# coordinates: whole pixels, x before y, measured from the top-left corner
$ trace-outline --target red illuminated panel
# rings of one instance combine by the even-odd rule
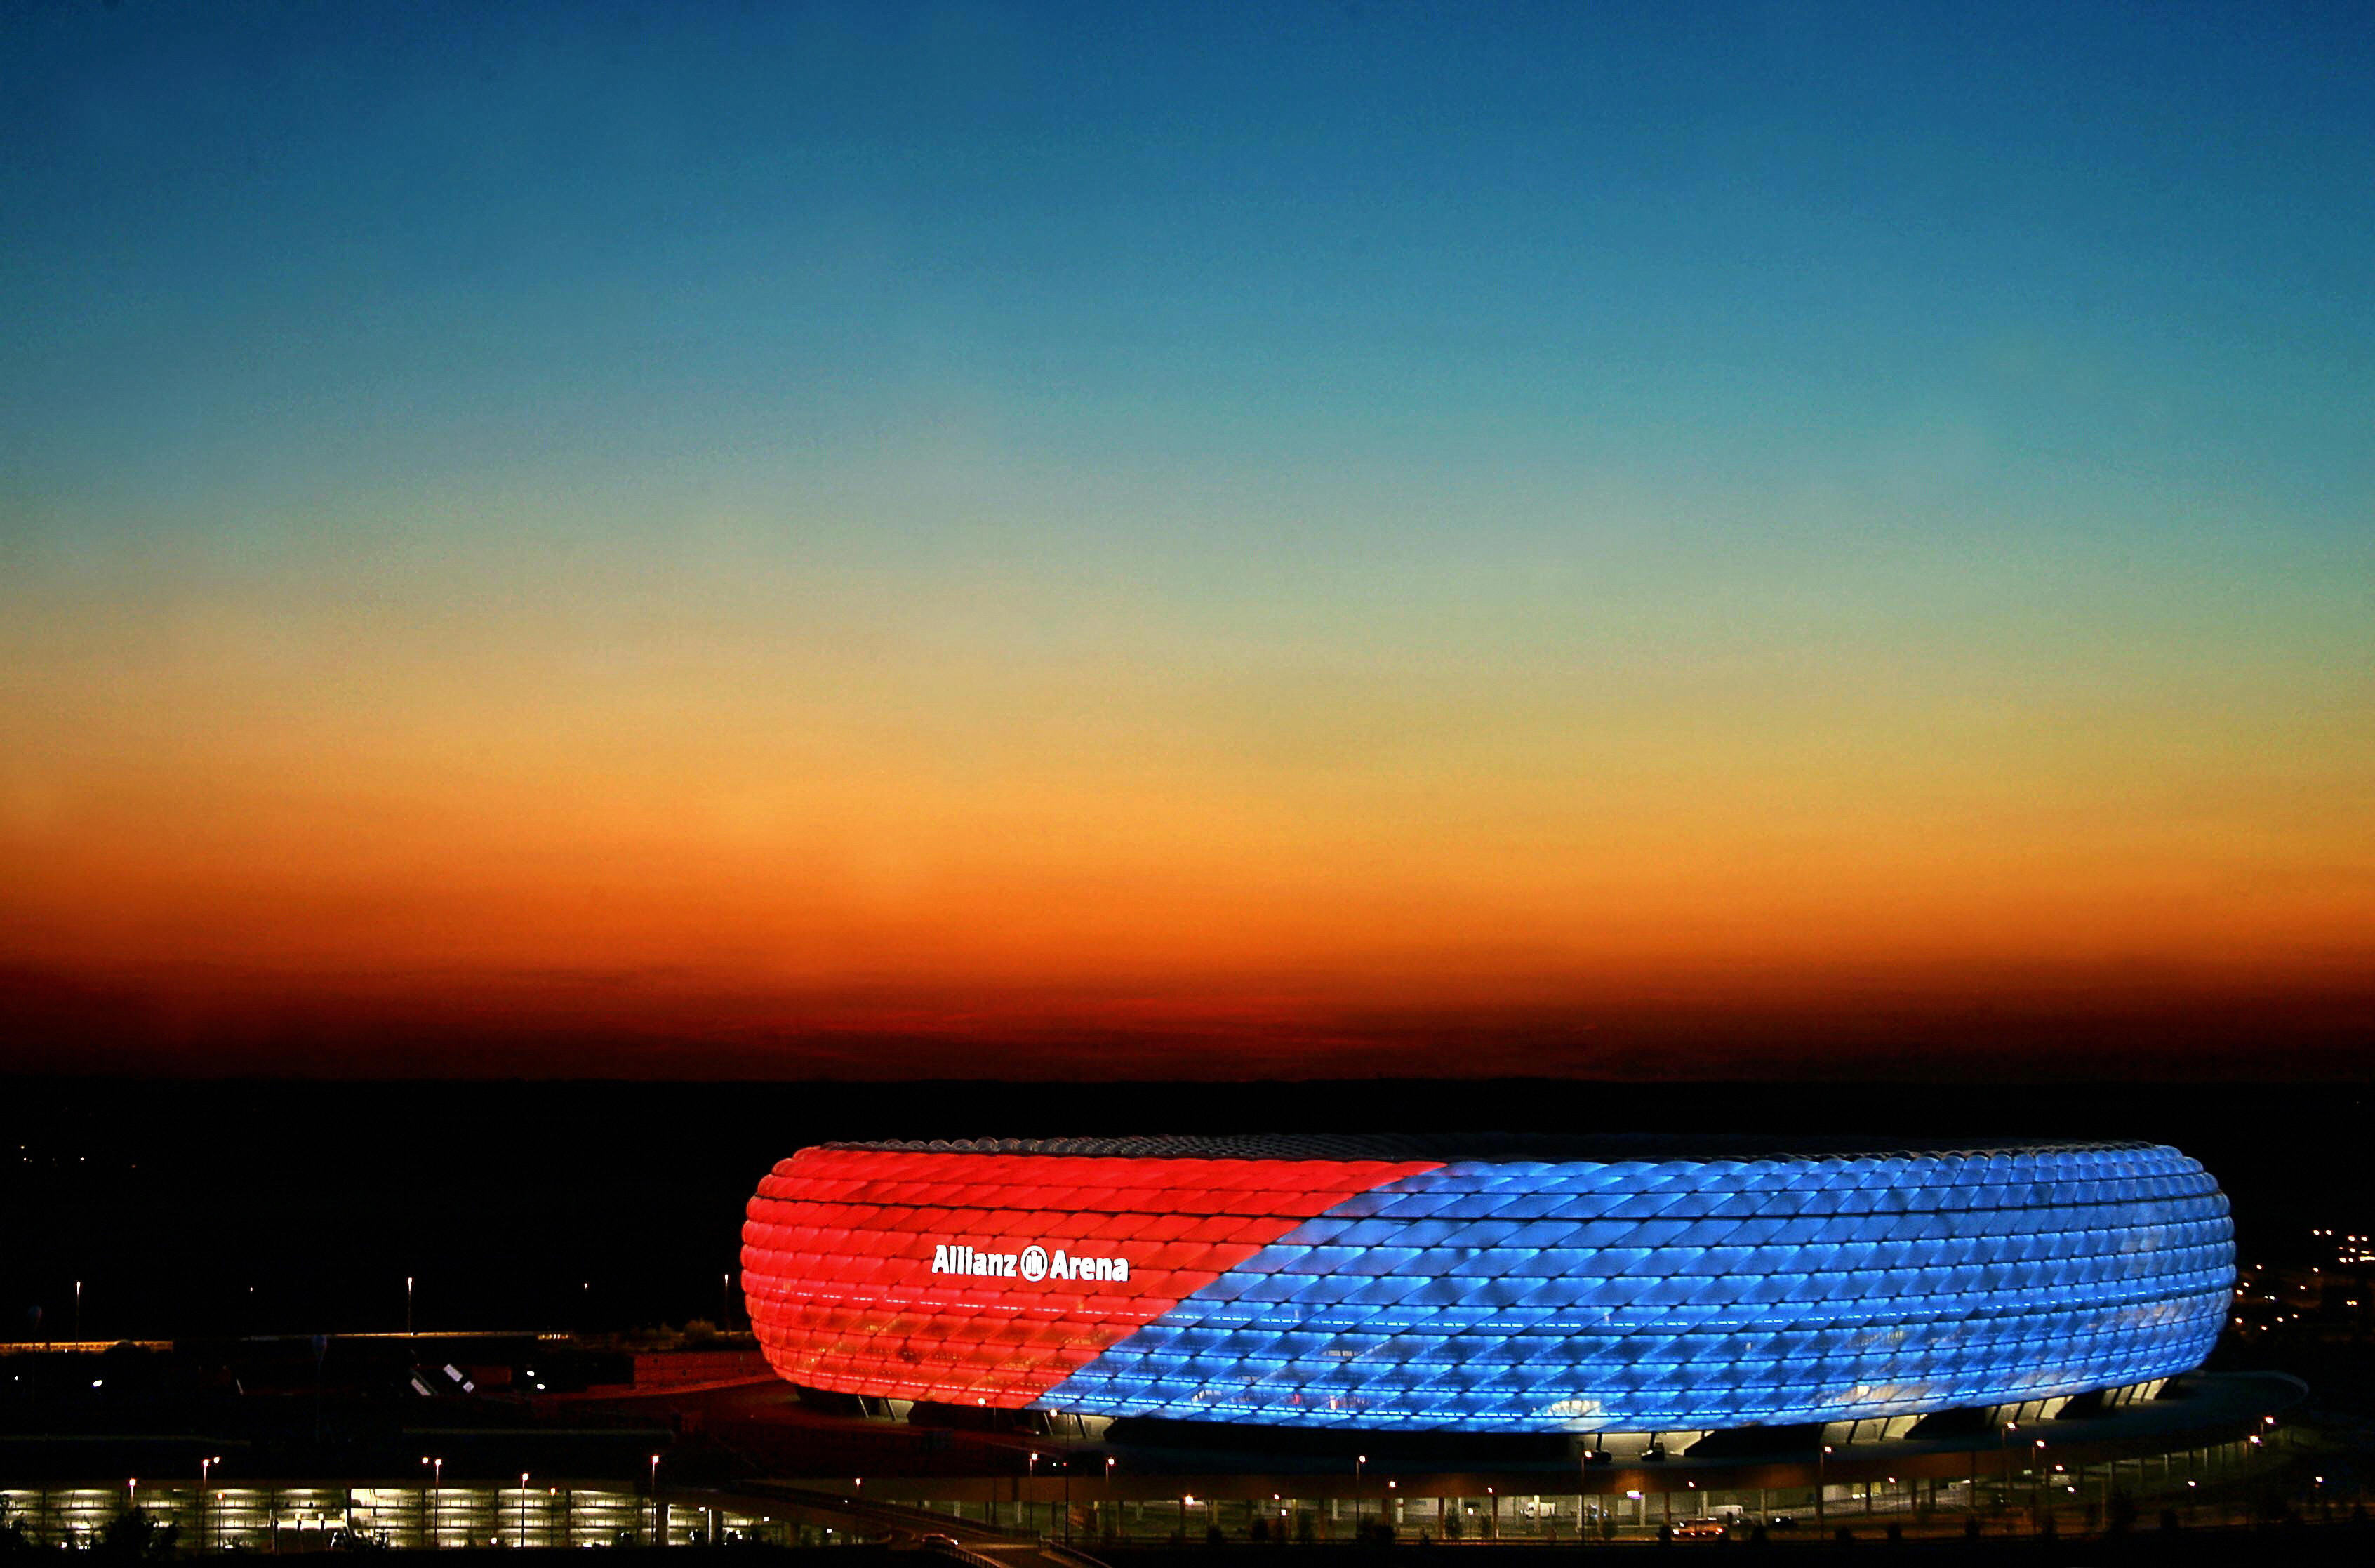
[[[778,1164],[750,1202],[743,1232],[742,1272],[751,1321],[765,1355],[781,1376],[810,1387],[873,1396],[1002,1407],[1022,1407],[1105,1350],[1302,1222],[1379,1185],[1437,1168],[1436,1162],[1120,1158],[813,1148]],[[1058,1277],[1058,1259],[1089,1259],[1081,1278]]]

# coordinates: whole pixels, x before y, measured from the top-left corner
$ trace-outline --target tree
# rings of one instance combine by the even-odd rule
[[[105,1527],[101,1539],[101,1550],[113,1556],[136,1558],[171,1555],[178,1535],[178,1526],[160,1525],[147,1511],[136,1508],[115,1517]]]

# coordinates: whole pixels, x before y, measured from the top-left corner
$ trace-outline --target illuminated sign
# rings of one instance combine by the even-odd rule
[[[1069,1254],[1059,1245],[1051,1254],[1044,1245],[1031,1244],[1018,1253],[989,1252],[962,1244],[935,1245],[931,1274],[1019,1279],[1035,1282],[1049,1278],[1070,1281],[1127,1281],[1130,1279],[1128,1260],[1123,1256],[1097,1256]]]

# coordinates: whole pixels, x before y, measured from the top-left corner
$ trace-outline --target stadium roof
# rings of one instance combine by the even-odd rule
[[[1171,1159],[1531,1162],[1593,1162],[1801,1159],[1842,1160],[2026,1154],[2042,1152],[2146,1150],[2161,1146],[2135,1140],[2039,1140],[2011,1138],[1909,1139],[1901,1135],[1679,1134],[1612,1132],[1566,1134],[1447,1133],[1407,1134],[1271,1133],[833,1142],[825,1147],[923,1152]]]

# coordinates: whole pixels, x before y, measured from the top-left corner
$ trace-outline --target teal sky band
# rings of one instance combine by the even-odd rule
[[[1094,1414],[1365,1428],[1571,1432],[1709,1429],[1907,1415],[2074,1394],[2177,1374],[2202,1363],[2224,1325],[2236,1273],[2227,1199],[2199,1163],[2166,1146],[2093,1144],[1908,1155],[1601,1162],[1463,1161],[1367,1191],[1300,1226],[1083,1366],[1036,1401],[1044,1408]]]

